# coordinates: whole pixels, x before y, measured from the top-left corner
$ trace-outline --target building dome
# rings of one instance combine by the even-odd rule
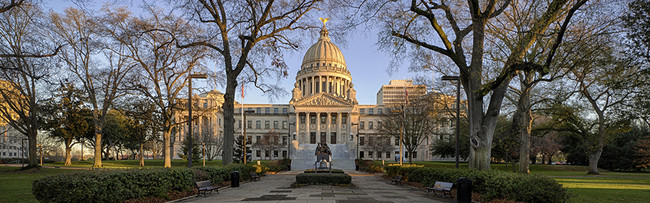
[[[345,59],[341,51],[337,46],[330,42],[327,29],[324,27],[320,32],[320,36],[318,42],[311,46],[307,51],[303,58],[302,65],[301,67],[304,68],[320,66],[346,67]]]

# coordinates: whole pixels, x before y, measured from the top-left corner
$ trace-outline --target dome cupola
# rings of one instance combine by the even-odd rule
[[[304,69],[310,67],[324,66],[337,67],[341,67],[345,68],[346,66],[345,60],[343,55],[339,48],[331,42],[328,33],[329,33],[325,26],[320,30],[320,36],[317,43],[311,46],[304,55],[301,67]],[[324,20],[324,24],[328,21]]]

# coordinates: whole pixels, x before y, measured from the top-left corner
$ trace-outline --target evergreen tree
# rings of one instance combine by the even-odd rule
[[[201,148],[200,150],[199,145],[197,142],[198,139],[193,139],[193,141],[190,145],[189,138],[189,134],[183,141],[181,147],[181,149],[182,153],[178,153],[178,156],[185,160],[189,159],[188,158],[188,151],[191,144],[192,150],[192,159],[194,162],[198,162],[201,158]]]
[[[236,163],[243,163],[243,142],[244,144],[243,136],[238,136],[236,140],[235,139],[235,143],[233,151],[233,162]],[[247,147],[246,150],[247,158],[247,162],[250,162],[251,160],[251,156],[252,150],[251,152],[250,147]]]

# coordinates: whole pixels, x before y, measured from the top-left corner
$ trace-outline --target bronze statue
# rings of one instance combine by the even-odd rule
[[[315,153],[317,160],[316,158],[316,163],[323,161],[327,162],[328,166],[331,161],[330,159],[331,155],[331,151],[329,147],[328,147],[326,143],[320,142],[322,143],[319,143],[316,149]]]

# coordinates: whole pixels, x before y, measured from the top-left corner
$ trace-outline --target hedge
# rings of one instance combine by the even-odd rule
[[[296,183],[301,184],[327,185],[332,185],[351,184],[351,176],[347,174],[341,173],[331,173],[333,174],[325,173],[303,173],[296,175]]]
[[[328,169],[315,170],[313,169],[308,169],[303,172],[305,173],[316,173],[314,172],[321,173],[330,173],[330,170]],[[331,173],[344,173],[344,171],[339,169],[331,169]]]
[[[253,166],[234,165],[223,168],[209,167],[162,169],[153,169],[139,170],[141,169],[89,171],[68,173],[45,177],[34,181],[32,191],[36,199],[42,202],[120,202],[125,200],[149,197],[155,197],[168,198],[169,191],[188,191],[192,190],[196,181],[203,180],[209,180],[214,183],[219,183],[230,179],[230,172],[234,170],[241,171],[241,180],[247,180],[251,178],[249,172],[254,170]]]
[[[537,175],[508,174],[504,172],[491,170],[489,171],[483,171],[460,169],[433,168],[417,166],[404,167],[396,166],[385,166],[386,175],[392,176],[401,175],[411,182],[419,182],[426,186],[431,186],[437,181],[442,181],[456,183],[456,179],[462,177],[466,177],[472,180],[472,190],[477,193],[482,194],[482,198],[488,201],[492,199],[505,199],[526,202],[565,202],[569,199],[569,195],[565,189],[553,179],[545,176]]]

